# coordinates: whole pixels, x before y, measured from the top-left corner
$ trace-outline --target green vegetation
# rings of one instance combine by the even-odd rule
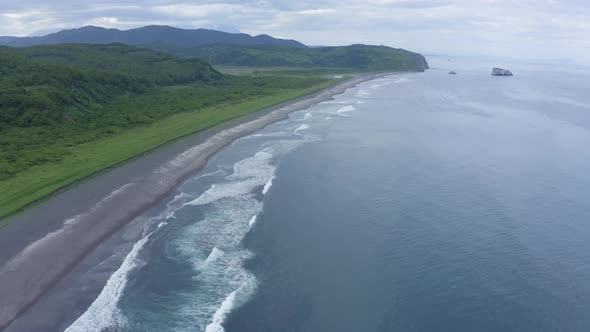
[[[73,65],[82,70],[90,68],[98,70],[119,73],[143,81],[155,84],[167,85],[197,81],[208,81],[222,77],[207,62],[199,59],[179,59],[171,55],[140,48],[132,47],[122,44],[96,45],[70,44],[37,46],[22,48],[4,48],[3,53],[15,53],[36,60],[61,64]]]
[[[197,59],[177,59],[169,55],[122,45],[59,45],[16,49],[0,47],[0,105],[2,109],[0,113],[0,126],[28,127],[86,121],[102,113],[105,104],[114,97],[120,95],[144,93],[149,87],[192,82],[209,82],[222,79],[222,75],[205,62]]]
[[[348,75],[372,73],[375,73],[379,71],[372,71],[349,68],[335,68],[301,67],[260,67],[238,66],[215,65],[214,68],[224,74],[242,76],[325,76]]]
[[[422,55],[401,49],[397,49],[384,46],[357,45],[333,47],[303,48],[264,45],[258,46],[247,46],[221,44],[195,47],[181,47],[169,45],[155,45],[149,46],[162,51],[182,57],[195,57],[202,58],[215,65],[234,66],[267,67],[302,67],[348,69],[371,71],[423,71],[428,68],[428,64]]]
[[[0,47],[0,219],[72,183],[185,135],[199,131],[325,87],[336,82],[328,77],[345,73],[400,70],[419,71],[429,67],[421,55],[403,50],[379,46],[356,45],[343,47],[307,48],[300,47],[266,46],[213,45],[196,47],[156,46],[162,50],[182,57],[121,44],[98,45],[63,44],[18,48]],[[219,66],[220,72],[196,56],[204,58]]]
[[[175,139],[222,123],[299,96],[319,90],[335,82],[313,75],[293,75],[286,77],[271,75],[225,76],[203,61],[192,59],[178,59],[162,53],[120,45],[56,45],[17,49],[0,47],[0,217],[5,216],[60,189],[67,185]]]

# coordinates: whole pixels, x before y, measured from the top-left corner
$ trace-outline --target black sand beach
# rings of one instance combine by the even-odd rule
[[[17,215],[9,217],[8,225],[0,230],[0,241],[3,249],[0,254],[0,329],[6,328],[23,312],[42,297],[51,287],[61,280],[82,260],[100,244],[141,213],[157,203],[188,176],[203,167],[209,158],[226,145],[238,138],[253,132],[284,118],[291,112],[307,108],[312,105],[329,99],[360,83],[383,76],[375,74],[355,77],[319,92],[290,101],[212,129],[176,141],[130,162],[72,186],[48,200]]]

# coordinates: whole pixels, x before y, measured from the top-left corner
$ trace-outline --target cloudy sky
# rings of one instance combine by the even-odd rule
[[[0,0],[0,35],[28,36],[42,34],[68,28],[92,25],[125,29],[154,24],[163,24],[186,28],[204,27],[258,34],[264,33],[279,37],[296,39],[310,45],[338,45],[355,43],[380,44],[408,49],[425,53],[485,55],[495,55],[526,58],[573,58],[586,63],[590,62],[590,0],[240,0],[202,0],[198,1],[168,0]]]

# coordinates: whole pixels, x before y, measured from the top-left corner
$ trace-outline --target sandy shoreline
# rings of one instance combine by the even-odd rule
[[[304,109],[331,98],[360,83],[380,77],[385,74],[359,76],[323,90],[282,104],[177,141],[129,163],[81,183],[41,204],[21,214],[11,217],[10,223],[0,231],[0,242],[3,248],[0,254],[0,329],[5,328],[58,282],[89,253],[98,245],[140,214],[161,200],[189,176],[202,168],[210,157],[228,144],[239,138],[287,117],[290,112]]]

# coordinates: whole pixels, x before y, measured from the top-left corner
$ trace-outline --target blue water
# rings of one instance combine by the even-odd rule
[[[145,219],[151,226],[90,308],[69,330],[100,329],[122,331],[586,331],[590,328],[590,170],[590,73],[548,64],[509,64],[516,77],[490,77],[491,68],[500,64],[430,58],[432,70],[418,74],[399,74],[363,84],[330,101],[291,115],[290,119],[270,126],[229,146],[209,162],[207,168],[181,186],[160,213]],[[458,70],[456,77],[447,74],[448,70]]]

